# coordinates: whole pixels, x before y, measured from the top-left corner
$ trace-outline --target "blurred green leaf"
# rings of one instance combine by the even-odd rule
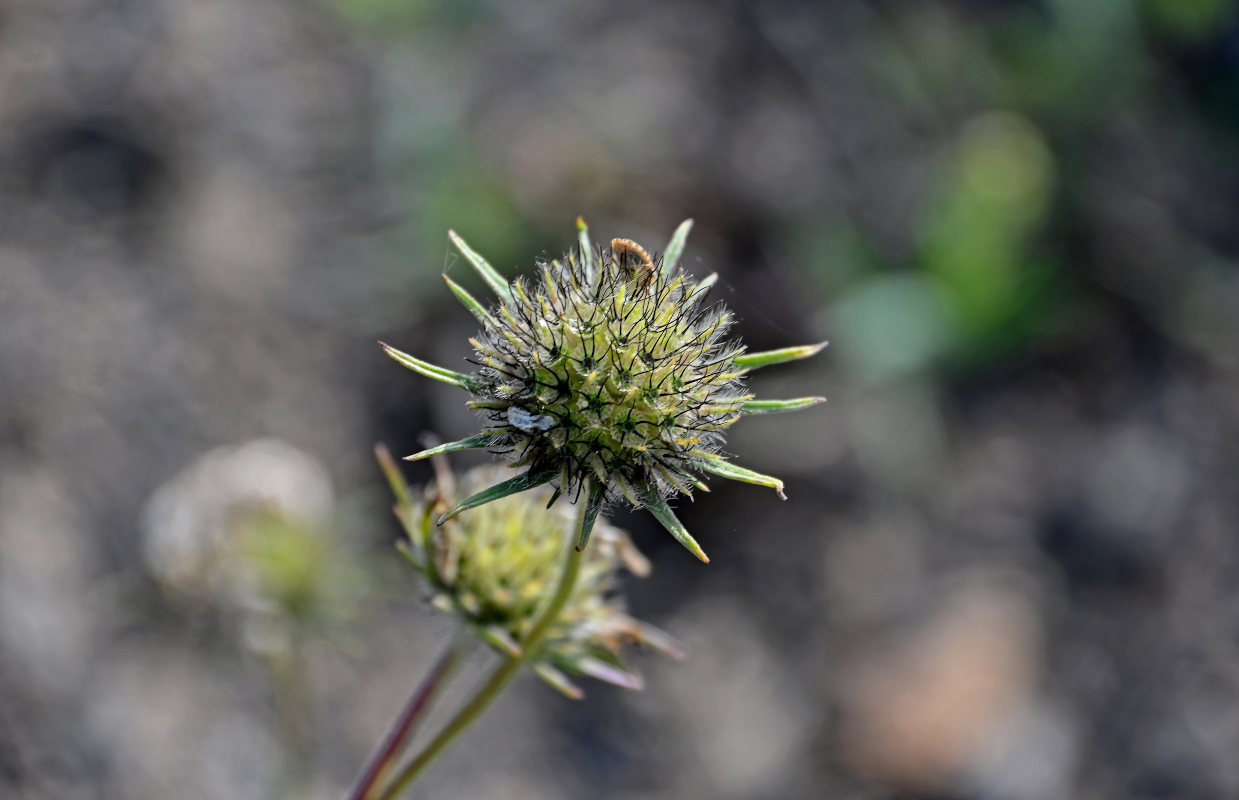
[[[1144,0],[1143,8],[1147,16],[1154,25],[1172,36],[1187,38],[1199,38],[1215,33],[1225,24],[1233,19],[1235,12],[1234,0]]]
[[[976,117],[962,131],[940,202],[933,204],[923,227],[922,264],[943,291],[953,328],[962,336],[959,344],[978,352],[1000,350],[1020,335],[1014,321],[1025,312],[1030,284],[1040,281],[1031,265],[1035,243],[1050,204],[1055,162],[1047,142],[1035,125],[1022,116],[1007,112],[993,112]]]
[[[863,280],[840,298],[831,309],[830,316],[839,333],[837,340],[840,354],[854,370],[871,380],[882,380],[924,369],[936,358],[948,350],[953,340],[948,304],[941,291],[932,280],[920,275],[907,274],[891,276],[876,276]]]
[[[454,249],[449,250],[448,231],[454,228],[462,233],[477,252],[482,253],[501,275],[510,275],[513,264],[524,263],[529,252],[535,252],[546,244],[535,240],[527,223],[501,180],[487,171],[468,153],[443,159],[423,184],[416,187],[416,193],[422,202],[416,212],[421,239],[427,251],[427,258],[438,258],[432,268],[438,271],[447,271],[467,286],[482,286],[471,269],[462,262],[460,271],[451,270],[450,262],[458,257]]]

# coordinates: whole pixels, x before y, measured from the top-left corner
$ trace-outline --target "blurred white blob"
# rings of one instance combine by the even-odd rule
[[[261,439],[240,445],[213,449],[156,490],[143,511],[144,555],[154,575],[163,585],[190,593],[219,577],[211,573],[240,517],[248,513],[266,512],[295,519],[313,527],[326,523],[333,504],[333,489],[327,472],[318,460],[280,439]]]
[[[144,556],[153,577],[168,594],[179,600],[243,613],[246,644],[263,653],[283,648],[287,619],[312,616],[328,605],[347,569],[342,570],[329,531],[334,505],[333,485],[325,467],[313,457],[282,440],[263,439],[210,451],[154,491],[142,514]]]

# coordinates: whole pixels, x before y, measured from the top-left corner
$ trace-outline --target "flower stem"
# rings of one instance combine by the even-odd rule
[[[564,565],[555,592],[529,631],[519,642],[522,652],[521,657],[507,656],[472,698],[443,729],[392,781],[385,791],[379,796],[379,800],[395,800],[420,777],[421,773],[474,721],[479,717],[502,692],[528,658],[533,656],[572,595],[585,557],[585,551],[576,549],[574,545],[579,536],[567,541]],[[589,514],[590,486],[585,486],[579,503],[575,528],[578,534],[586,526],[592,524],[597,514]]]
[[[300,650],[300,638],[295,631],[290,631],[288,646],[266,654],[265,659],[271,682],[282,760],[278,784],[272,788],[272,798],[292,798],[302,794],[312,758],[312,746],[308,737],[310,708],[307,700],[309,693],[305,683],[305,672],[295,666],[304,663]]]
[[[418,721],[439,689],[444,685],[468,649],[466,640],[458,635],[423,677],[366,767],[348,796],[348,800],[367,800],[374,792],[379,781],[391,767],[393,761],[401,751]]]

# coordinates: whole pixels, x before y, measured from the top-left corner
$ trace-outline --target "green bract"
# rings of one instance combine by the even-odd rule
[[[666,633],[627,615],[614,587],[621,566],[638,575],[648,575],[649,563],[633,546],[626,533],[598,518],[595,535],[571,597],[534,653],[522,653],[519,642],[525,639],[561,573],[564,549],[573,536],[574,516],[564,507],[546,508],[552,489],[543,485],[526,494],[504,498],[438,527],[432,523],[455,502],[457,496],[478,490],[498,479],[500,469],[493,466],[472,470],[457,480],[444,467],[436,484],[428,488],[421,502],[415,500],[389,455],[381,447],[377,456],[397,496],[396,512],[410,539],[401,549],[426,581],[431,605],[454,614],[490,645],[506,655],[524,657],[537,674],[572,698],[582,695],[565,674],[585,675],[630,689],[641,689],[641,678],[625,666],[619,655],[627,643],[645,644],[675,658],[683,657],[683,647]]]
[[[752,354],[726,336],[733,317],[722,304],[706,305],[705,298],[717,275],[695,283],[678,265],[692,220],[679,225],[662,260],[652,259],[641,246],[627,239],[613,239],[609,250],[592,250],[584,223],[579,219],[580,247],[559,259],[539,263],[537,280],[507,282],[453,231],[448,236],[500,300],[489,309],[445,275],[450,290],[483,326],[474,340],[476,373],[464,374],[440,368],[383,345],[391,357],[421,374],[464,388],[474,396],[470,403],[489,420],[483,433],[410,456],[411,460],[464,449],[485,448],[508,455],[523,472],[461,501],[445,513],[439,522],[496,499],[550,482],[556,489],[551,502],[563,492],[578,494],[586,484],[594,514],[605,501],[623,498],[636,507],[645,507],[686,547],[705,562],[707,557],[667,505],[667,498],[702,487],[701,472],[767,486],[784,496],[782,481],[729,463],[720,453],[725,430],[743,414],[795,410],[823,401],[819,396],[782,401],[756,401],[744,388],[745,373],[762,366],[812,356],[823,344]],[[578,546],[583,547],[590,528],[586,525]]]

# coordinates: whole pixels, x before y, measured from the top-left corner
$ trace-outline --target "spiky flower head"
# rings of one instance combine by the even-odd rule
[[[744,377],[753,368],[814,355],[823,344],[752,354],[726,336],[734,320],[724,305],[704,303],[716,274],[696,283],[678,265],[692,220],[679,226],[662,258],[652,258],[642,246],[628,239],[613,239],[609,249],[593,250],[583,221],[578,218],[579,248],[558,259],[539,262],[536,280],[506,282],[488,262],[451,231],[452,241],[500,300],[489,309],[445,275],[450,290],[483,325],[473,340],[475,373],[461,374],[429,364],[385,345],[386,352],[402,364],[425,375],[463,388],[473,395],[470,405],[486,415],[486,429],[480,434],[410,456],[410,460],[458,450],[484,448],[508,455],[520,474],[465,499],[446,512],[439,522],[498,498],[548,483],[554,487],[553,499],[566,492],[578,497],[587,485],[586,501],[595,506],[622,498],[636,507],[646,507],[676,538],[703,561],[709,560],[666,503],[669,497],[701,487],[702,472],[767,486],[783,495],[783,481],[729,463],[721,453],[725,430],[744,414],[794,410],[822,402],[820,396],[781,401],[757,401],[745,390]],[[584,526],[577,547],[585,546],[590,527]]]
[[[588,676],[630,689],[642,687],[640,676],[626,667],[620,655],[625,644],[644,644],[677,659],[684,657],[683,647],[665,632],[629,616],[615,588],[622,567],[642,578],[649,573],[649,563],[634,546],[626,533],[600,518],[595,522],[594,545],[590,548],[570,598],[533,654],[523,654],[521,649],[561,571],[564,548],[573,538],[574,515],[563,505],[549,509],[550,486],[540,486],[527,493],[502,498],[476,511],[436,526],[433,522],[454,504],[458,496],[482,489],[498,479],[501,467],[479,467],[456,479],[441,461],[436,463],[437,481],[426,489],[420,501],[413,495],[387,451],[380,447],[377,456],[398,500],[395,511],[410,538],[400,548],[424,579],[431,605],[454,615],[478,636],[500,652],[525,659],[540,677],[573,698],[582,696],[567,674]]]

